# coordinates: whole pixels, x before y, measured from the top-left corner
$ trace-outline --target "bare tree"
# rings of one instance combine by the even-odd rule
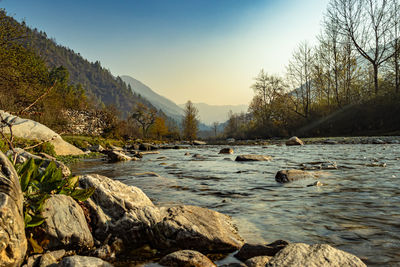
[[[328,16],[337,26],[338,32],[342,35],[348,36],[358,53],[372,65],[375,95],[379,92],[378,76],[379,67],[390,58],[392,57],[394,53],[390,46],[390,32],[393,26],[391,11],[393,7],[390,0],[331,0],[328,9]]]
[[[219,122],[213,122],[212,127],[214,134],[215,139],[217,136],[218,130]]]
[[[134,108],[131,116],[135,121],[139,123],[142,129],[143,137],[146,138],[149,129],[154,123],[156,119],[157,115],[157,111],[154,109],[148,107],[141,103],[138,103]]]
[[[309,115],[312,97],[312,70],[313,62],[314,58],[312,49],[307,42],[302,42],[294,52],[292,58],[289,63],[287,70],[288,79],[292,85],[294,90],[292,94],[295,95],[296,101],[295,103],[296,113],[306,118],[308,118]]]

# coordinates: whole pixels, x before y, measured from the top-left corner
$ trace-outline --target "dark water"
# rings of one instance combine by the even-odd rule
[[[387,266],[400,264],[400,145],[366,145],[309,145],[301,147],[271,146],[266,147],[248,146],[233,147],[235,155],[218,155],[220,147],[193,148],[185,150],[165,150],[157,155],[146,155],[141,161],[111,164],[95,160],[78,163],[73,168],[74,173],[98,173],[141,188],[157,205],[191,204],[209,208],[232,216],[239,228],[240,233],[248,242],[271,242],[280,238],[293,242],[318,243],[327,243],[356,255],[370,266]],[[321,187],[306,187],[316,180],[304,180],[282,185],[275,182],[274,178],[277,170],[289,168],[299,168],[299,164],[318,161],[335,161],[339,169],[331,170],[324,170],[325,174],[318,180],[325,185]],[[234,162],[237,154],[258,154],[274,156],[271,162]],[[149,171],[159,174],[161,178],[136,174]],[[201,159],[192,158],[193,153],[205,157]],[[192,155],[185,156],[186,151]]]

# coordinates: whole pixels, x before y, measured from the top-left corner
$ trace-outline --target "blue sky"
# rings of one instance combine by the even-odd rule
[[[329,0],[183,0],[116,0],[112,1],[74,0],[66,1],[34,0],[1,0],[0,6],[19,20],[24,19],[29,26],[43,30],[61,44],[69,47],[91,61],[98,60],[115,75],[129,75],[148,85],[157,92],[178,103],[183,103],[190,99],[194,102],[203,102],[211,104],[249,104],[253,95],[250,86],[261,68],[272,74],[283,74],[292,52],[300,42],[306,40],[313,44],[316,35],[320,30],[320,22]]]

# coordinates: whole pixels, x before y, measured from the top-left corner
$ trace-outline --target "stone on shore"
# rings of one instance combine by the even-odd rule
[[[49,142],[54,145],[54,149],[57,155],[80,155],[85,153],[76,147],[63,140],[61,136],[46,126],[35,121],[21,118],[0,110],[0,114],[6,122],[13,124],[12,130],[15,137],[24,138],[24,139],[41,141],[50,140]],[[3,128],[4,133],[9,133],[8,127]]]
[[[35,155],[32,154],[20,148],[15,148],[17,155],[16,159],[16,163],[24,163],[30,159],[31,158],[41,160],[43,161],[41,168],[45,168],[51,163],[49,162],[54,162],[59,169],[61,169],[62,173],[64,177],[67,177],[71,175],[71,172],[69,168],[63,163],[59,161],[50,159],[51,158],[45,158]],[[14,157],[14,153],[12,150],[8,150],[6,154],[8,156],[10,156]]]
[[[147,151],[156,150],[159,149],[155,146],[151,144],[145,143],[141,143],[139,146],[139,150],[142,151]]]
[[[44,227],[47,237],[49,240],[48,248],[61,248],[84,249],[93,247],[94,241],[83,212],[82,208],[69,196],[60,194],[56,195],[52,195],[45,203],[42,215],[45,219]]]
[[[63,258],[61,262],[56,266],[58,267],[108,267],[112,267],[113,265],[101,259],[93,257],[75,255]]]
[[[304,179],[315,178],[317,177],[314,173],[301,170],[291,169],[289,170],[284,170],[278,171],[275,177],[275,180],[280,183],[286,183]]]
[[[291,243],[283,249],[269,261],[266,266],[271,267],[285,266],[290,267],[306,266],[311,267],[321,267],[319,266],[336,267],[348,266],[357,267],[365,267],[366,265],[357,257],[351,254],[332,247],[326,244],[320,244],[310,245],[302,243]]]
[[[304,145],[304,142],[297,137],[295,136],[292,137],[288,140],[286,142],[286,146]]]
[[[219,154],[233,154],[234,152],[235,151],[231,148],[224,148],[220,150]]]
[[[203,141],[195,140],[194,142],[193,140],[193,145],[206,145],[207,143]]]
[[[235,161],[268,161],[272,160],[272,158],[271,156],[263,155],[240,155],[236,157]]]
[[[163,266],[176,267],[183,267],[187,266],[194,267],[215,267],[216,265],[208,258],[204,255],[199,252],[191,250],[181,250],[172,253],[165,256],[160,260],[159,264]]]
[[[239,252],[234,255],[236,258],[242,261],[245,261],[252,258],[259,256],[269,256],[271,257],[275,255],[281,250],[286,247],[289,243],[283,240],[277,240],[272,243],[268,244],[253,244],[247,243],[242,246],[239,251]]]
[[[94,145],[88,148],[91,152],[100,152],[100,153],[106,150],[104,149],[106,148],[102,147],[99,143],[98,145]]]
[[[27,248],[27,242],[25,234],[25,229],[23,211],[23,196],[19,182],[19,178],[12,164],[4,154],[0,150],[0,233],[0,266],[20,266],[25,256]]]
[[[115,162],[128,161],[132,160],[132,158],[119,151],[115,151],[111,150],[113,151],[107,151],[108,159],[109,157],[109,162]]]
[[[272,257],[268,256],[258,256],[249,259],[245,261],[246,266],[251,267],[265,267],[266,264],[270,261]]]
[[[179,206],[168,208],[161,208],[161,211],[163,219],[155,226],[155,231],[158,235],[155,243],[161,248],[168,248],[191,249],[203,252],[231,252],[236,250],[243,245],[243,240],[238,233],[237,229],[229,216],[208,209],[195,206]]]

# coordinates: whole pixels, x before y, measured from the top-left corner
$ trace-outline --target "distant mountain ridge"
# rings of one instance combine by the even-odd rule
[[[130,76],[126,75],[122,75],[121,78],[125,83],[131,86],[131,90],[135,93],[145,98],[153,104],[156,108],[160,109],[168,116],[172,118],[178,122],[180,122],[184,113],[182,108],[181,108],[172,101],[163,96],[160,95],[155,92],[149,87],[143,83]]]
[[[248,106],[246,105],[211,105],[204,103],[193,103],[196,108],[197,108],[199,112],[199,116],[201,121],[208,125],[210,125],[215,122],[223,123],[227,121],[229,118],[228,119],[228,114],[231,110],[234,114],[235,113],[247,112]],[[179,107],[184,107],[185,104],[180,104]]]

